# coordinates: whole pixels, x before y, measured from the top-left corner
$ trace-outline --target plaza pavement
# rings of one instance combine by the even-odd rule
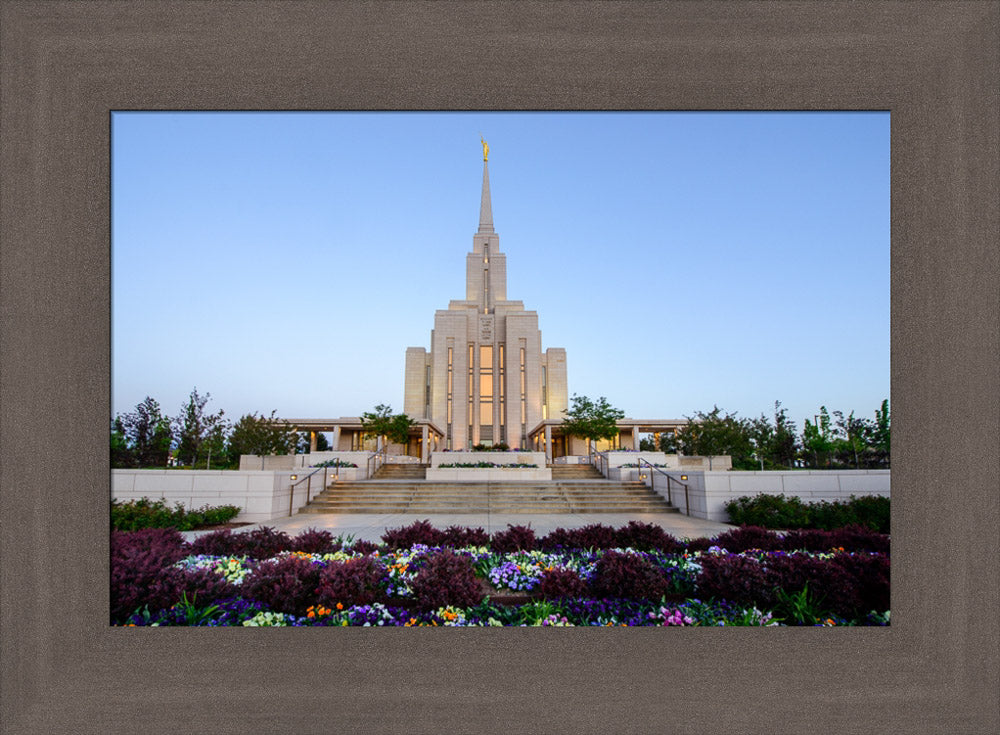
[[[699,519],[679,514],[654,513],[640,514],[565,513],[549,514],[496,514],[476,513],[454,514],[327,514],[299,513],[292,516],[279,518],[236,529],[238,533],[263,526],[286,532],[292,536],[310,528],[327,530],[335,536],[350,536],[357,540],[380,542],[382,534],[388,529],[406,526],[420,520],[428,520],[435,528],[444,529],[450,526],[480,527],[490,534],[504,530],[510,525],[525,525],[534,530],[537,537],[542,537],[558,527],[569,529],[598,523],[616,528],[626,525],[632,520],[659,525],[668,533],[679,539],[715,536],[734,527],[727,524]],[[189,541],[207,532],[203,531],[191,531],[184,534]]]

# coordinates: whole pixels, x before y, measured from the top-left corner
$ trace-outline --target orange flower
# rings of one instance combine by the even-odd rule
[[[339,602],[336,605],[337,610],[343,610],[343,604]]]

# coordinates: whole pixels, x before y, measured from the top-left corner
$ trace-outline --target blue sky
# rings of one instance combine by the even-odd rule
[[[869,418],[889,392],[889,160],[889,113],[125,113],[112,115],[112,413],[126,413],[149,394],[174,416],[195,386],[232,420],[251,411],[290,418],[355,416],[381,402],[402,410],[405,348],[429,345],[434,311],[464,297],[465,259],[478,223],[482,165],[480,133],[488,140],[494,221],[508,265],[508,297],[538,312],[544,347],[566,348],[570,394],[601,396],[633,418],[679,418],[717,406],[746,418],[771,413],[779,399],[799,428],[823,406]]]

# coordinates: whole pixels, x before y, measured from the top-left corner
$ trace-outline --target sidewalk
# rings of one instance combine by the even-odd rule
[[[510,525],[528,525],[539,538],[558,528],[573,528],[596,524],[600,524],[617,528],[628,524],[631,520],[659,525],[668,533],[679,539],[688,538],[713,537],[734,527],[729,525],[676,514],[659,513],[645,514],[603,514],[599,513],[555,514],[423,514],[300,514],[236,529],[241,532],[264,526],[288,533],[293,536],[309,528],[324,529],[336,536],[351,536],[355,540],[381,542],[381,536],[388,529],[406,526],[420,520],[428,520],[435,528],[444,529],[452,525],[475,528],[482,528],[489,534],[504,530]],[[207,532],[203,531],[189,531],[184,534],[189,541]]]

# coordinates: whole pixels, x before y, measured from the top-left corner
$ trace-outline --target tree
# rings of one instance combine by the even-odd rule
[[[867,443],[873,456],[873,463],[878,467],[890,467],[891,429],[891,420],[888,399],[884,399],[880,407],[876,412],[874,425],[868,422]]]
[[[771,454],[772,460],[776,466],[782,466],[793,467],[798,449],[798,443],[795,423],[787,418],[787,410],[780,407],[780,401],[775,401],[775,429]]]
[[[138,467],[162,467],[166,466],[173,438],[169,418],[162,414],[158,402],[148,396],[137,405],[134,411],[116,418],[119,440],[124,442],[124,447],[127,451],[127,466]],[[119,458],[125,458],[121,451],[119,446]]]
[[[386,439],[390,442],[405,445],[409,439],[409,431],[414,422],[405,414],[393,414],[390,405],[380,404],[375,407],[373,412],[366,412],[362,414],[362,429],[366,438],[376,438],[381,437]]]
[[[128,444],[123,417],[117,414],[111,423],[110,452],[111,468],[130,468],[135,466],[135,461],[134,454]]]
[[[624,417],[624,412],[611,406],[603,396],[598,398],[596,402],[592,401],[587,397],[574,394],[571,400],[571,408],[562,412],[566,415],[561,428],[566,436],[576,436],[588,440],[588,454],[591,441],[614,438],[618,433],[617,422]]]
[[[182,405],[180,414],[173,419],[178,439],[178,455],[181,463],[195,466],[200,454],[207,456],[209,448],[214,452],[219,451],[216,445],[220,431],[224,434],[227,427],[222,410],[213,414],[206,414],[205,406],[211,395],[207,393],[202,397],[194,387],[187,402]]]
[[[829,466],[831,462],[830,454],[834,447],[834,441],[835,437],[829,413],[825,406],[821,406],[819,415],[815,417],[815,422],[810,422],[806,419],[802,438],[803,452],[803,458],[807,461],[812,457],[812,467],[817,468],[824,466]]]
[[[762,462],[765,469],[793,466],[798,448],[798,442],[794,423],[788,419],[786,409],[781,408],[780,401],[775,401],[775,410],[773,424],[763,415],[749,422],[748,429],[758,462]]]
[[[270,417],[253,414],[245,414],[233,425],[228,444],[229,464],[238,466],[241,455],[266,455],[289,454],[294,452],[298,434],[293,426],[275,416],[276,411],[272,411]]]
[[[854,417],[853,411],[845,418],[842,411],[833,411],[832,415],[836,418],[835,424],[837,431],[837,435],[834,441],[834,450],[837,462],[845,466],[853,465],[855,469],[860,469],[861,461],[865,448],[865,421]]]
[[[749,422],[737,418],[735,414],[723,414],[717,405],[710,413],[697,412],[694,417],[687,417],[687,425],[678,430],[676,440],[679,448],[685,455],[708,456],[728,455],[732,457],[732,465],[734,469],[751,469],[755,468],[754,451]]]

